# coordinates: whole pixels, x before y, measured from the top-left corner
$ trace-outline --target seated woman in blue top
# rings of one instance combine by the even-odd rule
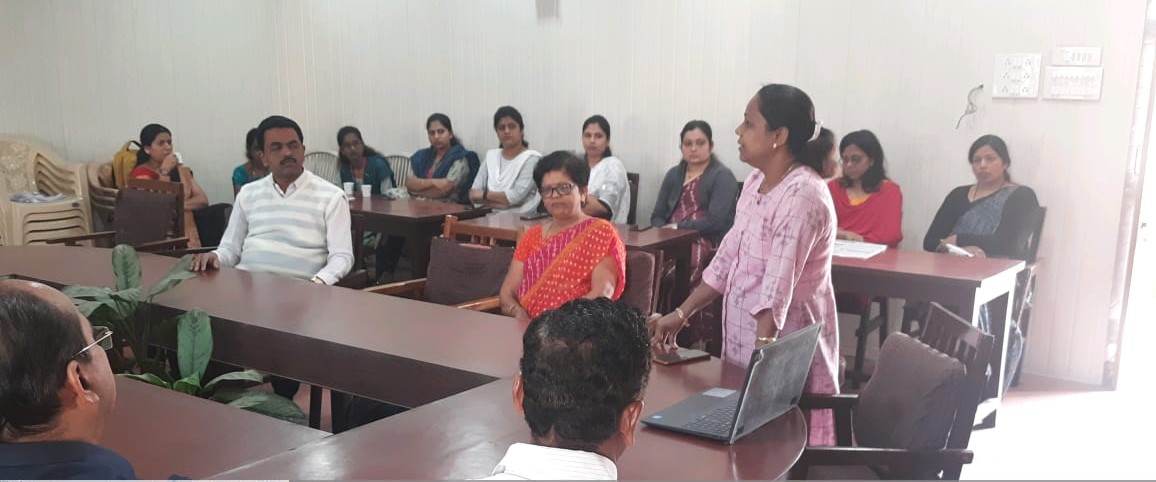
[[[246,154],[247,162],[235,168],[233,172],[232,179],[233,188],[235,196],[244,185],[262,178],[269,173],[268,167],[260,157],[261,148],[257,141],[258,139],[258,132],[256,128],[251,128],[247,134],[246,139]]]
[[[469,204],[468,192],[478,171],[480,163],[477,154],[464,148],[454,134],[451,121],[444,113],[434,113],[427,119],[426,126],[430,147],[415,152],[411,158],[412,174],[405,181],[405,186],[410,194],[417,198],[452,203]]]
[[[0,479],[136,479],[133,468],[124,457],[111,450],[99,446],[106,420],[116,403],[116,383],[104,349],[112,347],[111,332],[103,327],[92,327],[89,322],[73,305],[69,297],[45,285],[22,280],[0,280],[0,448]]]
[[[339,161],[340,177],[342,182],[353,182],[355,186],[354,192],[360,192],[360,185],[365,184],[372,185],[372,195],[381,195],[384,191],[398,187],[391,168],[384,156],[374,149],[364,144],[361,133],[356,127],[346,126],[338,130],[337,139],[339,146]]]

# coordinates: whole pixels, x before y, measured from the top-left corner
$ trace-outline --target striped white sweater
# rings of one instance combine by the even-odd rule
[[[307,279],[317,274],[330,284],[345,275],[352,263],[352,249],[349,240],[350,227],[347,202],[341,189],[305,170],[283,196],[275,185],[271,176],[245,185],[238,194],[228,229],[218,250],[218,257],[225,266],[234,265],[239,269]],[[330,230],[339,236],[344,233],[343,246],[328,246]],[[345,254],[344,258],[333,264],[330,259],[335,254]],[[322,272],[323,268],[334,273]]]

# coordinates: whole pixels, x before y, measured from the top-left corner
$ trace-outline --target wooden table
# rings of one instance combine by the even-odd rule
[[[981,306],[988,303],[996,345],[991,363],[993,373],[999,380],[995,388],[987,393],[988,398],[977,413],[977,420],[984,420],[985,425],[994,426],[996,409],[1003,394],[1003,379],[1010,325],[1011,307],[1017,274],[1024,269],[1025,262],[1017,260],[990,258],[968,258],[931,252],[890,249],[869,259],[832,258],[832,278],[834,287],[840,291],[865,293],[870,295],[935,302],[957,309],[959,315],[977,325]]]
[[[292,450],[307,443],[323,439],[328,433],[143,383],[117,377],[117,404],[106,423],[102,444],[126,457],[134,466],[137,476],[146,479],[165,479],[174,474],[195,479],[202,478],[238,465]]]
[[[340,288],[323,286],[295,279],[225,268],[188,280],[155,300],[161,311],[203,309],[212,319],[216,360],[272,373],[296,380],[407,407],[415,407],[516,374],[524,327],[512,318]],[[112,286],[111,249],[49,246],[0,247],[0,275],[15,274],[65,285],[74,284]],[[143,285],[152,286],[177,260],[143,253],[141,259]]]
[[[277,478],[288,479],[457,479],[487,477],[512,442],[530,442],[529,428],[512,406],[511,379],[504,379],[331,438],[311,443],[296,450],[215,475],[214,478],[241,479]],[[804,450],[808,430],[802,413],[796,408],[732,445],[655,429],[641,427],[634,444],[617,463],[621,479],[775,479],[785,475]],[[693,394],[715,386],[740,388],[745,371],[715,359],[673,367],[654,365],[645,399],[644,416],[657,412]]]
[[[615,226],[627,249],[643,251],[654,254],[656,259],[656,275],[660,277],[664,259],[674,259],[676,268],[675,284],[671,295],[677,300],[683,300],[689,293],[691,245],[699,237],[697,231],[665,228],[648,228],[642,231],[638,231],[627,225],[617,224]],[[510,233],[510,237],[515,237],[518,231],[547,222],[549,218],[529,221],[521,219],[517,213],[503,212],[495,213],[465,221],[468,224],[506,230]]]
[[[445,215],[453,215],[461,219],[469,219],[482,216],[489,212],[489,208],[474,208],[466,205],[420,200],[393,200],[380,196],[363,197],[358,194],[355,198],[349,201],[351,213],[362,216],[364,230],[390,235],[404,237],[412,264],[412,272],[415,277],[425,277],[429,262],[431,239],[441,234]]]

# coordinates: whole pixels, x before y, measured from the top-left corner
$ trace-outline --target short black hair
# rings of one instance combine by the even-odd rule
[[[885,179],[887,179],[884,162],[885,158],[883,149],[877,137],[870,130],[860,130],[849,133],[840,141],[840,154],[850,146],[855,146],[862,150],[874,162],[863,175],[860,181],[864,191],[868,193],[877,192]],[[851,181],[845,177],[840,181],[844,187],[850,187]]]
[[[530,323],[523,337],[523,354],[520,364],[523,386],[523,406],[526,420],[535,438],[546,438],[552,433],[558,448],[593,451],[616,432],[621,414],[628,405],[643,398],[651,366],[650,342],[644,317],[640,311],[622,303],[600,298],[594,300],[578,299],[567,303],[555,310],[545,312]]]
[[[593,115],[585,120],[582,127],[583,134],[586,128],[593,124],[598,125],[605,135],[608,143],[602,155],[605,157],[609,157],[613,155],[609,143],[611,136],[610,126],[608,121],[603,115]]]
[[[0,437],[20,438],[43,433],[51,429],[62,408],[58,392],[66,382],[66,365],[87,344],[76,313],[65,312],[46,300],[24,289],[8,286],[0,286]],[[90,359],[87,352],[76,358],[82,361]]]
[[[807,144],[815,137],[817,124],[814,114],[814,105],[811,98],[799,88],[784,84],[769,84],[762,87],[757,93],[759,111],[765,120],[769,130],[786,127],[788,131],[787,148],[798,162],[811,168],[817,173],[823,173],[823,159],[812,159],[805,155]]]
[[[979,149],[985,146],[992,148],[1002,160],[1006,168],[1004,175],[1005,181],[1010,182],[1011,178],[1010,172],[1011,160],[1009,151],[1007,145],[1003,139],[996,135],[990,134],[979,137],[971,146],[968,153],[968,162],[970,165],[975,154]]]
[[[298,136],[300,142],[304,142],[303,134],[299,125],[293,120],[283,116],[277,115],[273,115],[263,120],[257,127],[259,148],[263,151],[265,146],[265,133],[271,129],[280,128],[290,128],[294,129]]]
[[[523,118],[519,111],[515,108],[509,105],[498,108],[493,117],[493,126],[496,131],[502,118],[509,118],[515,122],[523,132],[523,139],[522,143],[524,147],[530,147],[524,136],[524,123]]]
[[[549,154],[539,160],[533,171],[533,177],[536,187],[541,191],[542,181],[547,172],[561,171],[567,174],[578,188],[587,188],[589,181],[590,169],[588,164],[577,157],[574,153],[564,150],[559,150]]]
[[[680,145],[684,139],[686,134],[696,129],[702,131],[707,139],[709,144],[713,147],[714,146],[712,129],[709,123],[703,120],[691,120],[685,124],[680,133],[679,140],[680,138]]]

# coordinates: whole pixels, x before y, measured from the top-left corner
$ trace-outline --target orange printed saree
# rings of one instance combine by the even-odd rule
[[[531,318],[587,294],[591,290],[594,268],[607,256],[613,257],[616,265],[616,283],[612,299],[618,299],[622,294],[625,283],[625,247],[614,226],[606,220],[591,218],[548,238],[543,238],[542,225],[531,227],[519,243],[515,252],[515,259],[523,263],[523,279],[518,291],[518,299]]]

